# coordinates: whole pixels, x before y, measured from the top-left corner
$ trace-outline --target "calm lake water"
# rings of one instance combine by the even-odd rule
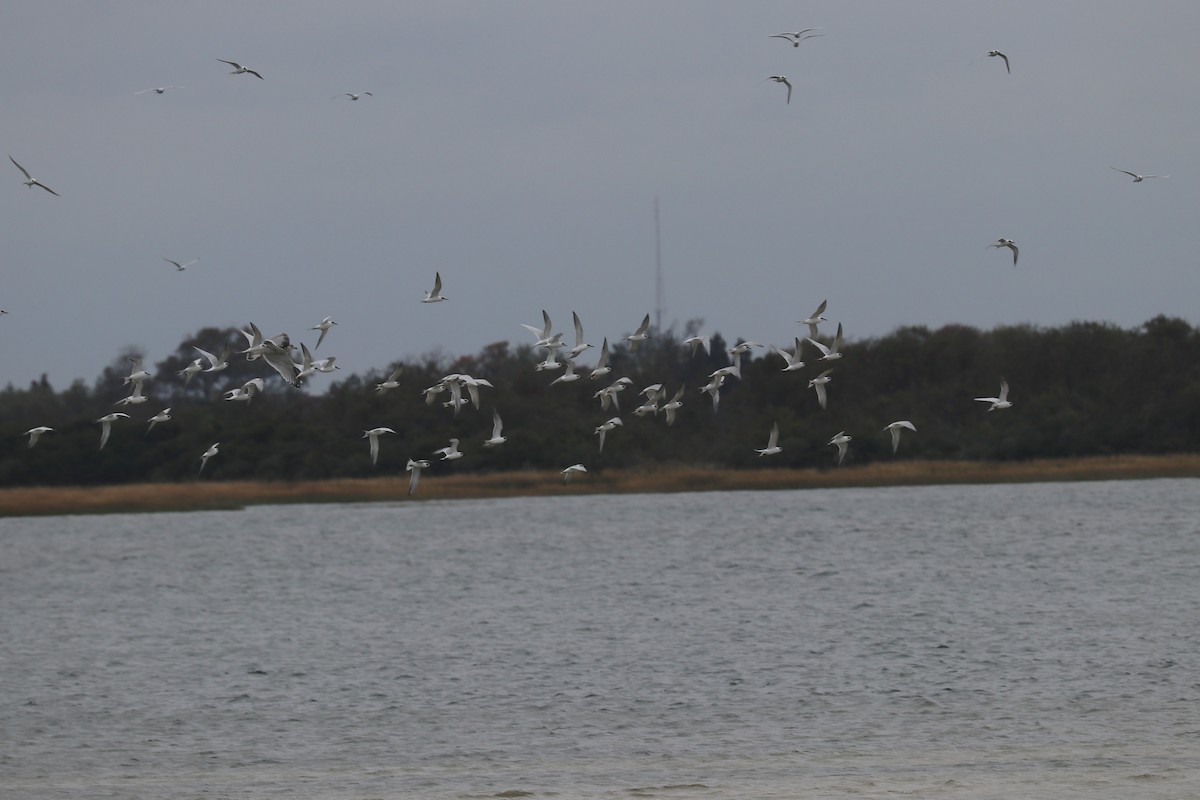
[[[852,798],[1200,798],[1200,481],[1156,481],[826,490],[262,507],[242,511],[0,520],[0,795],[16,798],[356,798]]]

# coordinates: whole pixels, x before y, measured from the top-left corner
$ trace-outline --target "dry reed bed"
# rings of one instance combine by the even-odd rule
[[[37,487],[0,489],[0,516],[234,509],[256,504],[409,501],[574,494],[605,494],[696,491],[758,490],[945,484],[1200,477],[1200,453],[1162,456],[1118,456],[1075,459],[1043,459],[1015,462],[901,461],[839,468],[731,470],[708,466],[664,466],[640,470],[610,470],[588,473],[563,486],[557,472],[529,471],[473,475],[423,476],[416,496],[407,496],[407,476],[291,482],[235,482],[203,481],[84,487]]]

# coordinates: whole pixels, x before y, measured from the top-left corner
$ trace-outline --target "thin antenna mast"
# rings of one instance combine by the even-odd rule
[[[655,327],[657,331],[662,331],[662,318],[665,308],[665,294],[662,267],[661,245],[658,195],[654,199],[655,258],[656,278],[656,292]]]

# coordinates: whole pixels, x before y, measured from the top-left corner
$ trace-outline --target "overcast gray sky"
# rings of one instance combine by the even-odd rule
[[[6,4],[0,42],[0,138],[4,150],[62,197],[29,188],[6,158],[0,170],[3,259],[0,383],[22,386],[46,372],[56,388],[95,377],[128,345],[159,361],[198,328],[247,324],[314,343],[310,327],[329,314],[339,321],[320,350],[358,374],[434,350],[467,355],[494,341],[533,342],[520,323],[538,324],[545,308],[564,331],[577,310],[593,343],[626,335],[655,304],[653,204],[659,197],[666,324],[702,317],[704,331],[786,346],[821,299],[852,340],[885,335],[900,325],[1108,322],[1131,328],[1161,312],[1197,322],[1200,93],[1200,4],[1189,2],[647,2],[289,2],[20,2]],[[824,35],[794,48],[769,34],[818,26]],[[448,303],[419,303],[440,269]],[[1020,263],[987,245],[1001,236],[1020,244]],[[1173,176],[1136,184],[1108,167]],[[216,58],[242,62],[264,76],[232,75]],[[783,73],[795,86],[790,105],[784,87],[764,79]],[[993,48],[1009,55],[1012,75],[998,58],[977,58]],[[161,258],[200,262],[179,274]],[[160,95],[135,91],[171,84],[183,86]],[[372,91],[357,102],[334,94]]]

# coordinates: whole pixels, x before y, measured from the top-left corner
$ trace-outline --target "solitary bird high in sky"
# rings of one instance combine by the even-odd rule
[[[786,76],[780,75],[775,76],[770,76],[768,79],[777,83],[784,84],[787,88],[787,94],[786,103],[790,105],[790,99],[792,92],[792,85]]]
[[[1010,249],[1013,255],[1013,266],[1015,267],[1017,264],[1019,253],[1017,245],[1014,241],[1006,238],[1000,238],[994,243],[988,246],[998,248],[1004,247]]]
[[[1153,178],[1169,178],[1169,175],[1144,175],[1119,169],[1115,167],[1109,167],[1116,171],[1121,172],[1132,177],[1133,182],[1140,182],[1146,179]]]
[[[229,74],[249,74],[253,75],[261,80],[263,78],[261,74],[254,70],[246,67],[236,62],[222,59],[215,59],[221,62],[230,65],[235,69]]]
[[[61,196],[52,189],[31,176],[29,172],[23,167],[10,155],[10,160],[24,175],[26,179],[23,183],[28,187],[37,186],[56,196]]]
[[[173,265],[177,271],[185,271],[187,267],[197,263],[199,259],[193,259],[184,263],[179,262],[165,257],[162,259]]]

